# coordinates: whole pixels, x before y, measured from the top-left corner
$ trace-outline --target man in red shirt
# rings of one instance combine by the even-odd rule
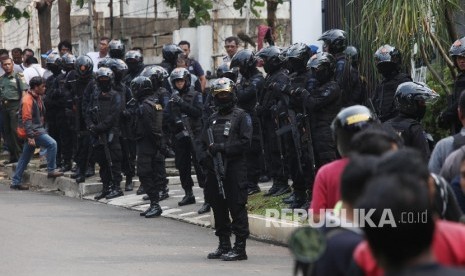
[[[347,156],[350,150],[350,141],[354,134],[370,125],[375,121],[370,110],[364,106],[356,105],[343,109],[338,113],[331,126],[336,140],[338,151],[343,158],[329,163],[321,167],[318,171],[316,175],[312,193],[312,200],[309,211],[310,215],[315,223],[320,222],[320,216],[324,216],[324,210],[329,209],[334,207],[340,198],[340,179],[343,171],[348,162]]]

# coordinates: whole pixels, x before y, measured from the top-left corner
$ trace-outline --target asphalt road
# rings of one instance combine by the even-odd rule
[[[96,202],[65,197],[52,193],[42,193],[31,191],[12,191],[5,185],[0,184],[0,275],[61,275],[221,275],[292,275],[293,261],[287,248],[260,242],[249,240],[247,250],[249,261],[229,262],[206,259],[206,254],[217,247],[217,239],[212,230],[166,218],[144,219],[137,212]]]

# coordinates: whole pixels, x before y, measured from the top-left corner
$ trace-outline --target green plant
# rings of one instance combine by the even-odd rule
[[[440,113],[446,108],[448,95],[442,88],[441,84],[440,84],[433,78],[428,73],[427,80],[427,85],[438,93],[440,97],[435,103],[427,107],[427,112],[422,122],[422,126],[423,125],[427,132],[431,134],[436,142],[450,134],[448,130],[437,127],[437,119]],[[443,81],[448,87],[452,88],[454,81],[451,76],[448,72],[449,69],[442,66],[437,62],[434,66],[436,71],[441,72],[444,77]]]

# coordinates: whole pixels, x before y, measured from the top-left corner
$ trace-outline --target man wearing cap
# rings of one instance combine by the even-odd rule
[[[18,122],[17,117],[17,113],[22,95],[27,89],[23,74],[19,72],[15,72],[13,69],[13,60],[9,57],[1,60],[2,69],[6,72],[0,78],[0,102],[2,107],[1,110],[3,118],[5,136],[10,152],[10,158],[5,163],[5,164],[17,162],[20,151],[19,142],[16,134],[16,130]]]

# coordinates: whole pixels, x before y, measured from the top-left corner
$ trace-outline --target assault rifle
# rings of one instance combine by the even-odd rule
[[[215,172],[216,178],[218,183],[219,193],[224,199],[226,199],[224,190],[223,181],[225,177],[225,170],[223,162],[222,155],[219,151],[213,157],[214,170]],[[208,128],[207,131],[208,137],[208,141],[210,145],[214,143],[214,139],[213,132],[211,128]]]

